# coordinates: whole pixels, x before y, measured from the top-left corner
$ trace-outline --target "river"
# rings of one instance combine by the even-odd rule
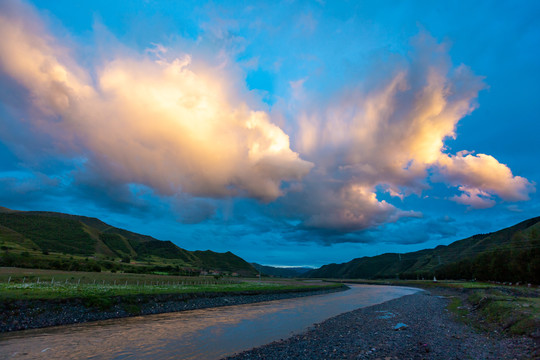
[[[285,338],[304,331],[314,324],[339,314],[363,307],[370,306],[419,291],[419,289],[400,287],[361,285],[350,285],[351,289],[347,291],[290,299],[216,308],[108,320],[72,325],[22,331],[0,335],[0,358],[5,359],[195,359],[218,359],[245,350]]]

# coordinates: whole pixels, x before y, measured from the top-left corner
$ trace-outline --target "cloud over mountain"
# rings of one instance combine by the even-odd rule
[[[237,231],[230,238],[272,233],[276,241],[337,243],[348,242],[376,243],[382,226],[408,221],[426,234],[413,239],[396,230],[386,232],[399,244],[429,241],[428,232],[445,235],[447,230],[424,224],[422,207],[407,201],[433,195],[461,211],[490,208],[502,201],[526,201],[535,190],[535,182],[513,174],[511,168],[490,155],[468,149],[451,149],[449,143],[458,136],[458,124],[478,107],[477,98],[488,82],[465,65],[452,63],[447,43],[440,43],[424,29],[411,39],[406,51],[381,50],[372,38],[381,29],[367,30],[361,20],[322,17],[326,12],[298,10],[298,4],[280,4],[292,13],[286,16],[278,7],[268,6],[260,12],[271,12],[268,25],[253,6],[238,11],[211,11],[210,19],[199,19],[197,37],[178,40],[178,44],[195,43],[205,49],[178,51],[174,36],[165,45],[149,43],[150,49],[139,50],[117,41],[119,48],[106,44],[111,50],[104,56],[85,58],[76,38],[51,30],[33,7],[14,1],[0,5],[0,88],[1,141],[10,147],[27,169],[39,175],[34,179],[0,176],[0,182],[13,191],[39,193],[42,187],[64,187],[74,198],[108,202],[103,206],[114,209],[114,202],[145,208],[145,198],[175,212],[175,218],[190,226],[213,219],[212,236],[224,236],[224,224]],[[63,168],[49,171],[38,163],[43,155],[62,163]],[[285,24],[295,17],[295,11],[303,14],[301,26],[291,30]],[[261,89],[249,89],[249,75],[261,84]],[[355,56],[364,60],[365,69],[358,71]],[[429,193],[436,185],[444,188],[443,193]],[[363,54],[363,47],[377,55]],[[356,31],[365,31],[356,39]]]

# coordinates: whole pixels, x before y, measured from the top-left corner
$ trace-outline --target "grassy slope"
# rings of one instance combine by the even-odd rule
[[[402,254],[388,253],[373,257],[356,258],[349,262],[341,264],[330,264],[309,272],[306,276],[324,278],[394,278],[399,274],[429,273],[442,266],[468,258],[484,252],[489,252],[498,247],[511,246],[514,237],[517,233],[530,234],[536,229],[536,234],[540,233],[540,216],[525,221],[511,227],[489,234],[476,235],[453,243],[447,246],[442,245],[437,248]],[[514,246],[524,246],[523,240],[517,244],[514,239]]]
[[[243,275],[247,275],[251,273],[254,269],[252,265],[246,262],[246,261],[230,252],[222,253],[218,253],[208,250],[206,251],[194,251],[193,254],[195,256],[201,261],[200,266],[202,267],[206,267],[206,269],[211,269],[220,268],[226,271],[236,272]]]
[[[71,259],[76,261],[80,258],[91,257],[97,259],[118,260],[127,257],[138,260],[136,266],[153,265],[195,268],[224,271],[239,272],[245,275],[255,275],[256,271],[251,265],[231,253],[220,254],[209,251],[205,252],[191,252],[180,248],[171,242],[158,240],[148,236],[113,227],[95,218],[49,212],[30,212],[14,211],[4,208],[0,208],[0,244],[2,248],[0,255],[7,250],[13,253],[25,252],[27,256],[40,258],[42,265],[48,260],[39,254],[49,252],[59,259]]]
[[[44,216],[26,214],[22,213],[10,214],[1,213],[0,216],[0,224],[16,232],[35,243],[40,249],[45,250],[59,252],[63,252],[76,255],[92,255],[95,251],[96,240],[91,237],[89,233],[85,231],[82,224],[76,220],[52,218]]]

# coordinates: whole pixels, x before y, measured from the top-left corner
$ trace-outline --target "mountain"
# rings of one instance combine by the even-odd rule
[[[195,251],[191,253],[198,258],[200,267],[208,270],[215,269],[222,271],[233,272],[245,272],[249,270],[250,275],[254,275],[253,270],[255,270],[252,265],[248,263],[244,260],[231,252],[221,253],[214,252],[209,250],[204,251]]]
[[[145,272],[145,267],[151,267],[157,271],[172,269],[178,272],[195,272],[199,270],[227,272],[234,272],[248,276],[254,276],[257,272],[250,264],[230,252],[218,253],[210,251],[190,251],[180,248],[170,241],[164,241],[111,226],[96,218],[52,212],[32,211],[15,211],[0,206],[0,243],[3,255],[2,260],[4,266],[7,258],[20,262],[25,259],[17,259],[18,255],[24,254],[28,263],[37,262],[44,267],[64,266],[67,260],[84,259],[93,261],[93,267],[103,267],[107,269],[130,270]],[[70,267],[74,261],[68,261]]]
[[[441,245],[436,248],[401,254],[395,253],[388,253],[372,257],[357,258],[342,264],[330,264],[309,272],[304,276],[320,278],[361,278],[365,279],[386,278],[405,278],[414,279],[423,277],[430,278],[434,277],[459,279],[460,278],[508,281],[532,281],[538,284],[540,273],[540,217],[536,217],[507,228],[488,234],[478,234],[462,240],[457,241],[447,246]]]
[[[303,277],[305,273],[313,269],[310,268],[298,267],[292,267],[282,268],[262,265],[255,263],[250,263],[254,268],[259,271],[264,275],[278,277],[288,278]]]

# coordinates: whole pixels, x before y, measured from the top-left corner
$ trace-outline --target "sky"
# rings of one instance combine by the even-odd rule
[[[167,240],[189,250],[231,251],[250,262],[279,266],[319,266],[389,252],[408,252],[445,244],[476,234],[491,232],[540,215],[538,188],[540,181],[540,22],[539,1],[449,1],[152,1],[31,1],[5,0],[0,4],[0,206],[21,210],[46,210],[96,217],[112,225]]]

